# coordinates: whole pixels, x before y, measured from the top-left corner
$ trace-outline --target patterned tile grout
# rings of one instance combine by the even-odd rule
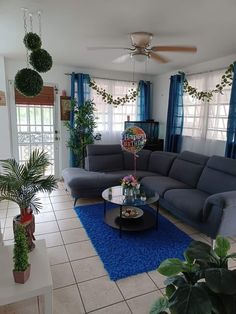
[[[69,196],[69,193],[65,191],[61,183],[60,183],[57,191],[62,191],[62,193],[59,192],[58,195],[48,196],[44,196],[44,198],[49,197],[49,204],[45,204],[45,206],[50,205],[53,209],[41,213],[53,212],[55,216],[55,219],[41,222],[37,222],[36,225],[49,222],[55,221],[59,230],[40,234],[37,235],[43,236],[48,234],[59,233],[62,240],[62,244],[58,245],[50,246],[52,248],[63,246],[66,252],[68,260],[67,262],[57,263],[51,266],[65,264],[69,264],[72,271],[73,277],[75,281],[74,283],[66,285],[53,289],[54,290],[62,289],[63,288],[76,285],[78,290],[79,295],[83,306],[84,313],[93,313],[100,309],[104,309],[116,304],[120,303],[125,302],[129,309],[131,313],[133,313],[127,301],[134,299],[138,297],[143,296],[156,291],[163,293],[163,289],[159,288],[155,282],[147,272],[146,273],[151,280],[155,284],[156,289],[148,292],[137,295],[131,298],[125,298],[121,290],[115,281],[115,284],[119,291],[123,299],[123,301],[116,302],[103,307],[98,308],[91,311],[86,311],[85,305],[80,291],[79,284],[81,283],[88,282],[92,280],[101,278],[106,277],[110,278],[106,275],[100,276],[78,282],[76,278],[74,270],[72,266],[72,262],[88,259],[98,255],[96,255],[73,260],[70,260],[69,255],[67,249],[67,245],[89,241],[91,239],[87,239],[69,243],[65,243],[62,234],[63,231],[67,231],[79,229],[83,228],[83,226],[74,228],[69,228],[61,231],[58,221],[62,221],[72,219],[75,217],[59,219],[58,220],[55,213],[66,209],[55,210],[53,204],[62,204],[71,201],[72,203],[69,209],[73,209],[73,201],[71,197],[66,200],[65,201],[61,200],[57,203],[53,203],[57,196],[61,197],[64,196]],[[2,232],[5,233],[5,230],[13,227],[6,227],[6,218],[11,218],[14,216],[8,216],[9,210],[14,209],[9,202],[6,205],[6,214],[4,224],[2,227]],[[174,218],[164,211],[160,213],[168,219],[171,220],[173,224],[178,226],[178,224],[189,227],[178,220],[174,221]],[[196,231],[194,234],[191,230],[185,230],[184,232],[190,236],[198,234],[202,239],[207,240],[207,239]],[[76,206],[81,205],[85,205],[94,204],[93,200],[92,202],[87,202],[80,204],[76,204]],[[236,238],[232,239],[235,244]],[[97,199],[96,203],[100,202]],[[0,213],[2,209],[1,207]]]
[[[83,299],[78,285],[76,281],[76,277],[71,263],[67,249],[62,235],[61,231],[59,227],[58,220],[57,223],[59,230],[62,240],[63,245],[65,249],[68,259],[71,269],[75,282],[75,283],[77,287],[78,291],[82,304],[84,312],[85,314],[86,312],[86,311]],[[53,205],[52,204],[53,210],[55,213],[54,209]],[[56,219],[57,221],[57,216]]]

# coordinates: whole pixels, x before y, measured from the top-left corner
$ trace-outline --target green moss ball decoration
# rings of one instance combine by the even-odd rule
[[[30,55],[30,63],[36,71],[41,72],[46,72],[50,70],[52,66],[53,61],[51,56],[46,50],[42,49],[36,49],[38,50],[34,50]]]
[[[15,77],[15,87],[19,92],[25,96],[32,97],[38,95],[41,91],[43,87],[43,80],[41,76],[35,71],[31,69],[27,68],[24,68],[17,72],[17,73]]]
[[[37,49],[41,48],[42,43],[41,40],[41,39],[38,34],[32,32],[28,32],[30,33],[27,33],[24,37],[23,41],[27,49],[32,50],[32,51]]]

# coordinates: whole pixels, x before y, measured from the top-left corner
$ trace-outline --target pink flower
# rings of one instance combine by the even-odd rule
[[[129,176],[125,176],[121,181],[121,185],[123,186],[130,187],[136,187],[138,184],[138,180],[132,175],[127,175]]]

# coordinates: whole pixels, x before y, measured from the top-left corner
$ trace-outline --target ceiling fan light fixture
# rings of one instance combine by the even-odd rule
[[[148,52],[147,54],[145,53],[132,53],[131,56],[133,60],[141,63],[147,61],[147,60],[149,57]]]

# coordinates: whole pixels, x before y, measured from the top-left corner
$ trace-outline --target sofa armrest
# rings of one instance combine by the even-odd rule
[[[204,205],[202,218],[204,222],[205,221],[207,220],[213,207],[217,207],[220,210],[227,210],[225,209],[235,207],[235,211],[236,209],[236,191],[227,191],[229,192],[225,192],[214,194],[212,195],[207,198]]]

